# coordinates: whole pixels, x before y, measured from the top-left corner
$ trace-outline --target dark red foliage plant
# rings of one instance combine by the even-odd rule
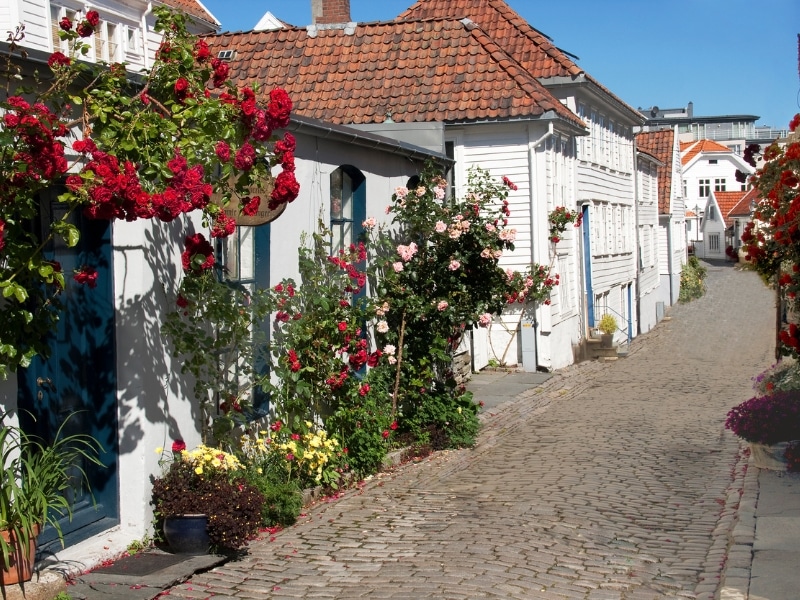
[[[800,390],[778,391],[765,395],[753,397],[730,410],[725,423],[726,428],[746,441],[770,445],[785,441],[800,440]]]

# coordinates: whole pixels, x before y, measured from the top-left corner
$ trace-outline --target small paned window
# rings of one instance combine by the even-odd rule
[[[722,192],[726,191],[726,179],[724,178],[716,178],[715,181],[714,189],[718,192]]]
[[[708,197],[710,194],[710,179],[699,179],[699,188],[698,192],[700,197]]]

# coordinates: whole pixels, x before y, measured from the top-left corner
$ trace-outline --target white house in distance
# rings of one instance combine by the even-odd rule
[[[700,225],[703,235],[695,250],[698,257],[724,257],[726,247],[723,220],[735,203],[725,206],[725,213],[721,215],[715,212],[721,208],[711,201],[712,192],[744,192],[747,188],[746,183],[737,182],[737,171],[749,175],[754,169],[740,156],[726,146],[711,140],[701,140],[681,144],[681,159],[683,171],[683,181],[686,209],[703,215]],[[708,221],[712,222],[710,227],[705,226]],[[719,234],[711,237],[710,232]],[[719,230],[715,224],[720,224]]]
[[[661,130],[642,132],[636,136],[637,147],[657,157],[661,163],[658,168],[658,237],[657,244],[660,284],[657,307],[658,319],[663,315],[665,307],[675,304],[678,300],[680,288],[680,276],[687,257],[685,214],[685,193],[682,187],[682,166],[677,135],[673,129],[666,128]]]
[[[66,273],[77,263],[97,265],[98,283],[82,304],[69,300],[80,292],[70,277],[62,294],[68,307],[60,319],[63,326],[81,335],[62,336],[54,343],[52,360],[37,360],[8,381],[0,381],[0,410],[32,410],[45,437],[66,413],[85,408],[79,416],[81,431],[95,436],[105,446],[104,462],[107,468],[89,472],[96,507],[85,497],[76,499],[73,521],[62,523],[67,547],[63,551],[50,530],[42,532],[40,548],[76,569],[85,570],[122,553],[132,541],[151,533],[150,476],[160,472],[155,447],[168,447],[173,439],[183,439],[191,448],[201,440],[191,383],[180,375],[180,359],[174,359],[160,329],[165,315],[175,307],[175,293],[180,280],[183,239],[187,231],[204,232],[200,219],[188,215],[171,223],[143,220],[130,223],[81,220],[82,244],[73,250],[57,250],[51,259],[60,261]],[[237,267],[232,276],[245,284],[271,286],[285,277],[297,277],[297,254],[302,232],[316,232],[319,215],[346,242],[356,235],[366,212],[381,217],[394,188],[406,184],[428,159],[449,165],[443,154],[372,134],[297,116],[287,128],[297,137],[296,174],[301,186],[300,195],[273,224],[240,227],[227,242],[227,264]],[[112,48],[117,59],[136,58],[134,48],[141,52],[132,70],[151,63],[157,42],[147,1],[93,3],[109,40],[123,44],[129,34],[140,37],[139,45]],[[54,20],[64,16],[61,8],[50,10],[46,4],[22,1],[1,13],[5,28],[15,27],[10,19],[25,16],[26,30],[37,33],[27,41],[31,60],[41,61],[59,46],[51,34]],[[198,3],[175,0],[176,4],[206,25],[206,33],[216,31],[217,21]],[[351,209],[331,215],[331,198],[342,198],[346,192]],[[78,20],[82,12],[67,13]],[[44,389],[40,381],[53,381]]]
[[[729,252],[728,248],[737,253],[742,244],[741,236],[744,231],[744,227],[751,219],[753,204],[757,197],[757,189],[752,189],[748,191],[722,192],[712,192],[705,206],[704,217],[701,225],[703,237],[709,243],[699,244],[698,257],[703,258],[714,259],[733,258],[737,255]]]

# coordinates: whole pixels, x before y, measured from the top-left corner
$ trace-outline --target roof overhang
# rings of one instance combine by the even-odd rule
[[[607,105],[617,118],[627,122],[630,126],[641,126],[646,122],[646,118],[638,111],[626,104],[600,85],[585,73],[575,76],[561,76],[546,78],[538,78],[539,82],[551,91],[562,89],[570,89],[581,90],[581,100]]]

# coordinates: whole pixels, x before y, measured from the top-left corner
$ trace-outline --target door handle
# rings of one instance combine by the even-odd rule
[[[53,387],[53,383],[51,379],[50,378],[46,378],[38,377],[36,381],[38,387],[44,387],[52,389]]]

